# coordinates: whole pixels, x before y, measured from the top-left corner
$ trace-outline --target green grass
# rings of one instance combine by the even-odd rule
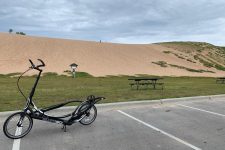
[[[201,69],[197,70],[195,69],[189,68],[182,66],[172,64],[168,64],[169,66],[174,67],[181,69],[187,70],[187,71],[191,72],[204,73],[204,72],[215,73],[215,72],[207,70],[203,70]]]
[[[168,54],[172,54],[181,59],[186,59],[182,56],[180,55],[182,54],[179,54],[169,51],[163,51],[163,53]]]
[[[215,68],[218,70],[220,70],[225,71],[225,67],[221,65],[217,64],[215,64]]]
[[[189,68],[182,66],[171,64],[166,63],[168,62],[163,61],[159,61],[157,62],[151,62],[154,64],[158,65],[162,67],[168,67],[169,66],[174,67],[180,69],[186,70],[190,72],[204,73],[205,72],[211,73],[215,73],[215,72],[207,70],[201,70],[203,69],[198,70],[190,68]]]
[[[206,61],[198,56],[199,55],[194,55],[194,59],[196,60],[200,60],[198,61],[204,65],[205,66],[210,68],[215,66],[214,65],[214,64],[207,61]]]
[[[93,77],[93,76],[85,72],[76,72],[76,75],[74,76],[79,77]],[[63,72],[70,76],[72,75],[72,72],[70,70],[66,70]]]
[[[199,60],[199,62],[203,64],[205,66],[210,68],[213,67],[217,69],[218,70],[220,70],[225,71],[225,67],[211,60],[207,61],[206,61],[198,56],[196,55],[194,56],[195,60]],[[213,63],[208,62],[210,61]]]
[[[153,90],[152,89],[135,91],[137,90],[131,89],[129,85],[130,81],[128,81],[129,76],[124,76],[116,77],[118,76],[100,77],[78,77],[75,79],[67,76],[51,75],[44,76],[41,78],[34,97],[34,101],[39,107],[48,106],[53,104],[62,102],[69,99],[85,99],[85,97],[91,94],[106,97],[107,99],[101,102],[105,103],[112,102],[130,101],[139,100],[169,98],[181,97],[190,96],[207,95],[218,94],[225,94],[225,84],[215,84],[215,78],[191,77],[164,77],[163,81],[161,81],[165,83],[165,90]],[[6,76],[0,76],[0,111],[15,110],[22,109],[25,103],[25,101],[18,91],[16,86],[16,82],[17,78],[14,78]],[[28,94],[33,83],[35,77],[24,77],[21,81],[21,87],[26,94]]]
[[[209,57],[213,60],[214,60],[220,64],[224,64],[221,66],[215,66],[216,64],[211,63],[203,59],[195,57],[195,59],[199,61],[204,65],[207,67],[213,67],[219,70],[225,70],[223,65],[225,65],[225,47],[221,47],[213,45],[208,43],[202,42],[166,42],[162,43],[155,43],[170,48],[174,48],[172,49],[177,50],[183,52],[195,54],[197,52],[202,58],[205,54]]]

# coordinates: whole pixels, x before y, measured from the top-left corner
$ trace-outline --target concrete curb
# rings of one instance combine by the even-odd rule
[[[135,101],[123,102],[109,103],[97,104],[96,106],[101,109],[108,108],[112,109],[119,108],[126,106],[131,106],[145,104],[155,104],[172,103],[182,101],[195,101],[207,99],[209,100],[214,99],[212,100],[224,99],[225,101],[225,94],[221,94],[223,95],[212,95],[204,96],[188,97],[176,98],[172,98],[156,100],[145,100]],[[8,116],[9,115],[16,112],[21,111],[19,110],[15,111],[12,111],[0,112],[0,117]],[[58,109],[59,111],[66,110],[74,110],[74,106],[67,106]]]

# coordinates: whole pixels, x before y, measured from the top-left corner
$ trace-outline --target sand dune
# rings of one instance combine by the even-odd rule
[[[0,74],[3,74],[17,72],[21,72],[27,68],[30,65],[28,61],[29,58],[35,60],[39,58],[43,59],[46,64],[45,72],[56,72],[61,75],[66,70],[70,70],[69,64],[74,63],[78,64],[78,71],[83,71],[95,76],[116,75],[124,75],[147,74],[165,76],[216,76],[225,76],[225,72],[212,69],[215,73],[196,73],[185,70],[172,67],[168,67],[164,68],[152,63],[154,61],[164,61],[168,63],[182,66],[194,69],[201,69],[205,70],[209,69],[198,63],[194,64],[185,60],[180,59],[175,56],[166,54],[162,51],[176,51],[176,50],[155,44],[122,44],[104,43],[84,41],[72,40],[58,39],[39,37],[26,36],[4,33],[0,33]]]

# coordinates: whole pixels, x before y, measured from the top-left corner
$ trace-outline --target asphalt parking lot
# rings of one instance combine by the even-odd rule
[[[225,141],[225,98],[204,98],[197,100],[186,100],[170,102],[156,103],[143,103],[128,105],[121,105],[112,106],[108,105],[107,107],[101,106],[98,107],[98,116],[95,122],[87,127],[80,124],[75,124],[67,128],[67,132],[63,132],[60,125],[46,122],[34,121],[34,126],[30,133],[25,137],[20,140],[12,140],[5,137],[2,131],[2,126],[5,119],[6,115],[0,116],[0,124],[1,128],[0,133],[0,149],[3,150],[65,150],[88,150],[144,150],[188,150],[192,149],[201,150],[223,150]]]

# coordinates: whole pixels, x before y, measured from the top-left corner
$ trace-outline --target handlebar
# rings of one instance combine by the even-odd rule
[[[41,65],[38,65],[37,68],[41,67],[45,67],[45,63],[40,59],[36,59],[41,62]]]
[[[31,62],[31,67],[34,68],[35,68],[35,66],[31,59],[29,59],[30,64]]]
[[[41,62],[41,64],[36,66],[34,64],[30,58],[29,61],[31,64],[31,68],[34,69],[38,70],[39,71],[43,71],[39,68],[41,67],[45,67],[45,63],[40,59],[36,59],[40,62]]]
[[[98,99],[103,100],[107,98],[103,97],[96,97],[95,100]]]
[[[94,103],[97,103],[102,100],[107,99],[104,97],[97,97],[94,99]]]
[[[106,99],[105,97],[96,97],[93,95],[89,95],[87,98],[88,101],[93,101],[91,102],[97,103],[98,101]]]

